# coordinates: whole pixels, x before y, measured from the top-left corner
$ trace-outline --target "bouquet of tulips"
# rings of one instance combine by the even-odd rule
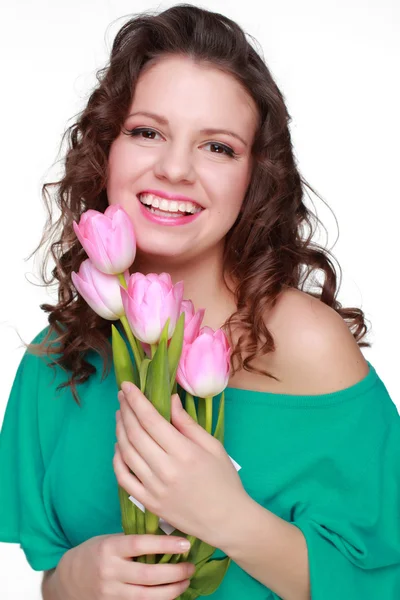
[[[128,345],[116,327],[112,324],[112,352],[118,390],[124,380],[135,384],[166,420],[171,421],[171,395],[177,392],[184,395],[183,407],[208,432],[223,443],[224,435],[224,391],[229,379],[231,349],[223,331],[201,326],[205,311],[201,309],[196,312],[191,300],[183,300],[183,282],[173,284],[168,273],[154,274],[128,273],[136,255],[136,239],[131,219],[120,205],[108,206],[104,213],[88,209],[73,226],[78,239],[89,257],[81,263],[78,273],[72,272],[72,280],[76,289],[94,311],[106,320],[121,321]],[[151,563],[173,563],[190,560],[196,567],[196,571],[187,590],[179,598],[188,600],[213,593],[221,583],[229,566],[230,558],[210,560],[215,548],[204,542],[176,529],[149,511],[118,484],[123,530],[125,534],[171,534],[187,538],[191,543],[190,550],[181,554],[140,556],[136,560]],[[221,393],[216,428],[212,434],[212,399]],[[198,397],[198,410],[194,401],[194,396]],[[231,459],[236,468],[240,467]]]

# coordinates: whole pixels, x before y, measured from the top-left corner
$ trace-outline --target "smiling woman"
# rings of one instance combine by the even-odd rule
[[[362,309],[342,306],[338,298],[338,279],[331,252],[312,240],[318,219],[305,204],[305,194],[312,189],[298,170],[289,129],[290,117],[281,92],[267,66],[238,24],[221,14],[185,4],[171,7],[158,14],[139,14],[127,20],[114,39],[109,63],[97,75],[98,82],[81,114],[67,131],[68,144],[63,179],[43,185],[45,201],[51,189],[61,213],[55,227],[50,216],[41,244],[53,239],[42,268],[44,283],[58,282],[58,302],[40,306],[48,314],[48,326],[32,340],[18,368],[6,409],[0,445],[0,540],[20,544],[33,570],[53,571],[43,582],[44,599],[113,600],[130,596],[183,600],[193,569],[188,563],[144,564],[132,557],[182,552],[173,536],[123,535],[117,481],[152,501],[168,523],[216,547],[215,558],[232,557],[221,586],[209,596],[216,600],[268,599],[312,600],[397,599],[400,593],[400,544],[398,499],[400,495],[400,417],[377,371],[362,355],[367,327]],[[75,274],[88,258],[76,235],[76,224],[88,210],[117,212],[122,205],[136,237],[136,252],[130,273],[169,273],[174,284],[183,281],[186,296],[197,310],[205,310],[204,325],[225,329],[232,347],[229,384],[226,389],[224,446],[199,427],[175,401],[171,423],[161,419],[137,391],[118,405],[116,379],[111,350],[111,318],[121,307],[97,314],[77,291]],[[128,471],[129,463],[142,473],[142,489]],[[49,281],[45,275],[50,257],[56,262]],[[120,408],[117,430],[119,450],[113,460],[116,437],[116,411]],[[242,467],[237,473],[227,457],[229,452]]]
[[[255,103],[238,82],[228,74],[187,57],[173,55],[151,60],[142,68],[128,111],[130,116],[126,120],[119,136],[112,142],[109,153],[107,191],[108,204],[120,204],[127,211],[136,227],[138,251],[135,267],[150,272],[156,271],[161,255],[165,270],[176,270],[179,260],[189,264],[201,256],[208,255],[209,277],[213,272],[215,279],[220,278],[219,267],[225,244],[225,236],[237,219],[250,180],[252,161],[249,146],[254,136],[258,117]],[[152,210],[134,200],[155,183],[160,190],[155,190],[151,199]],[[177,217],[176,209],[188,213],[188,202],[203,208],[189,217]],[[234,147],[235,161],[223,142],[229,140]],[[160,130],[143,127],[155,121],[159,124]],[[161,198],[167,195],[177,203],[169,205]],[[234,136],[226,132],[235,128],[240,132]],[[152,134],[151,140],[136,133]],[[210,130],[214,132],[214,141],[209,141]],[[247,137],[247,148],[241,139]],[[171,224],[185,227],[164,227]],[[213,98],[218,98],[218,102],[209,102]],[[147,194],[147,206],[151,205]],[[180,204],[184,197],[185,205]]]

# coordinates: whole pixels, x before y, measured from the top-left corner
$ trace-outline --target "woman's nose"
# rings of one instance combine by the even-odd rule
[[[183,181],[181,180],[191,181],[194,179],[195,173],[193,162],[193,157],[190,151],[182,145],[179,146],[171,144],[164,150],[158,158],[155,167],[155,171],[156,175],[166,178],[174,182]]]

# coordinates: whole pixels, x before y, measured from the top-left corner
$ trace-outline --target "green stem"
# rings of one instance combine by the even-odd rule
[[[143,535],[146,533],[145,520],[145,513],[141,510],[138,507],[137,514],[137,534],[139,535]],[[147,559],[146,555],[141,555],[136,558],[137,562],[146,563]]]
[[[147,509],[145,509],[145,533],[148,534],[157,535],[159,520],[158,516],[152,513]],[[156,564],[156,554],[149,554],[146,558],[147,564]]]
[[[212,403],[213,397],[211,396],[205,398],[205,406],[206,410],[205,427],[206,431],[211,434],[212,432],[212,413],[213,405]]]
[[[137,524],[136,513],[137,507],[129,500],[129,496],[125,489],[118,485],[118,493],[120,502],[122,519],[122,525],[125,535],[133,534],[137,534]]]
[[[193,395],[186,391],[185,400],[185,409],[192,418],[198,423],[198,419],[196,411]]]
[[[120,320],[123,326],[127,336],[134,355],[134,357],[138,370],[140,367],[140,365],[144,357],[144,352],[142,347],[137,342],[131,331],[126,315],[120,317]],[[124,274],[121,273],[117,275],[120,282],[123,287],[127,290],[127,286]]]
[[[155,535],[157,533],[159,522],[158,516],[146,509],[145,512],[145,530],[146,534],[151,534]],[[156,564],[156,554],[149,554],[146,558],[147,564]],[[158,344],[151,344],[151,356],[153,360],[158,346]]]
[[[135,337],[133,335],[128,322],[126,316],[121,316],[120,319],[125,331],[132,350],[137,367],[139,370],[142,360],[138,348]]]
[[[120,282],[125,289],[127,289],[127,285],[124,274],[122,273],[118,274],[117,275],[117,276]]]

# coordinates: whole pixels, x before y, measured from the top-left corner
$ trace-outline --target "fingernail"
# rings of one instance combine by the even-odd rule
[[[183,541],[179,541],[178,544],[183,550],[189,550],[191,546],[189,541],[187,540],[185,541],[181,540]]]
[[[121,387],[122,391],[126,394],[128,394],[132,389],[132,385],[130,382],[124,381],[123,383],[122,381]]]

